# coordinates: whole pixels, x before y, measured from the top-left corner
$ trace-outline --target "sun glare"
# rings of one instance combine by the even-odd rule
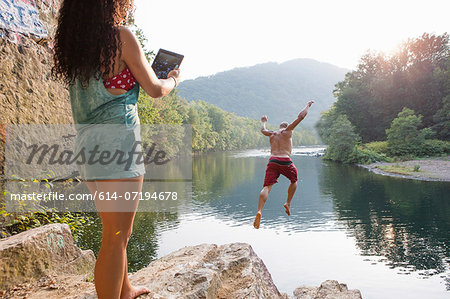
[[[450,28],[447,13],[450,9],[450,3],[440,0],[428,0],[425,6],[422,2],[401,0],[395,1],[359,1],[355,0],[337,1],[331,0],[309,1],[286,0],[277,2],[264,0],[213,2],[206,0],[194,0],[190,1],[174,0],[170,4],[178,8],[168,13],[149,13],[168,10],[165,2],[136,0],[136,21],[148,36],[150,49],[166,48],[185,55],[183,66],[185,78],[192,78],[203,75],[209,75],[232,68],[273,61],[280,62],[297,58],[310,58],[351,69],[355,68],[361,56],[369,50],[390,54],[395,52],[401,44],[409,38],[417,38],[425,32],[438,34],[442,34]],[[449,8],[436,10],[435,7],[445,7]]]

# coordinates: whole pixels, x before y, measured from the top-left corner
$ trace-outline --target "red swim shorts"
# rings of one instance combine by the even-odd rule
[[[297,182],[298,178],[297,169],[289,157],[270,157],[269,162],[267,165],[266,170],[264,182],[264,187],[272,185],[276,183],[278,178],[281,174],[288,178],[292,183]]]

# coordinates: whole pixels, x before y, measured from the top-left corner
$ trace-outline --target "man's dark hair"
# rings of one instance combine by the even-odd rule
[[[281,121],[280,128],[287,128],[289,124],[288,122],[284,121],[282,123]]]

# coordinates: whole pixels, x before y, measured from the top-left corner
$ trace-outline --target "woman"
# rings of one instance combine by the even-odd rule
[[[172,70],[166,79],[158,79],[146,59],[137,39],[130,30],[122,26],[133,5],[132,0],[64,0],[60,9],[57,32],[55,37],[53,74],[62,79],[69,87],[72,112],[77,131],[76,147],[88,147],[96,143],[94,138],[102,137],[101,145],[118,146],[126,152],[131,149],[132,141],[139,141],[139,120],[136,107],[140,85],[152,97],[157,98],[169,94],[179,81],[179,70]],[[127,212],[115,210],[97,198],[95,203],[102,221],[102,242],[94,271],[95,285],[99,299],[126,298],[135,298],[141,294],[150,292],[146,287],[132,287],[128,278],[126,248],[131,232],[138,201],[127,203]],[[93,194],[115,194],[120,200],[127,193],[141,191],[145,170],[143,165],[132,164],[124,170],[110,165],[104,166],[86,164],[78,166],[82,177]],[[109,130],[107,135],[95,133],[92,124],[106,124],[123,126],[125,134]],[[115,138],[119,139],[124,135],[123,143],[114,143]]]

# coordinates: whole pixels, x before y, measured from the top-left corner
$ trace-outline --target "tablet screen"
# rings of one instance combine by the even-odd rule
[[[181,64],[184,57],[183,55],[168,51],[160,48],[152,64],[152,67],[156,74],[159,79],[166,79],[169,72],[174,69]]]

